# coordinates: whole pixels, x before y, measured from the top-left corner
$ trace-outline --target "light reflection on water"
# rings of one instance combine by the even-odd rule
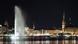
[[[78,41],[76,40],[54,40],[50,41],[48,40],[46,41],[14,41],[4,43],[6,44],[78,44]],[[2,44],[1,42],[0,44]]]

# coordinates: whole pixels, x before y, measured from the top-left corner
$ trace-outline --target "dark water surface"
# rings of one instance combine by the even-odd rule
[[[32,40],[27,40],[21,39],[23,40],[19,39],[21,40],[13,40],[8,37],[7,36],[7,40],[6,38],[6,37],[2,39],[4,40],[0,40],[0,44],[78,44],[78,40],[33,40],[37,38],[36,37]],[[41,39],[42,39],[42,38],[41,37]]]
[[[0,44],[78,44],[78,41],[76,40],[55,40],[51,41],[53,40],[49,41],[50,40],[44,41],[25,41],[21,40],[23,41],[17,40],[18,41],[13,40],[15,41],[11,41],[7,42],[9,41],[6,42],[0,41]]]

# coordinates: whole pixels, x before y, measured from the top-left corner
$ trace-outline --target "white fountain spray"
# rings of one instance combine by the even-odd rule
[[[24,30],[25,31],[24,23],[24,19],[23,18],[21,9],[17,6],[15,6],[15,36],[19,35],[20,36],[24,36],[25,34]]]
[[[15,43],[13,44],[25,44],[25,42],[23,41],[16,41],[19,40],[24,39],[25,34],[26,36],[25,32],[25,28],[24,25],[25,27],[24,23],[24,19],[23,18],[21,8],[20,10],[19,6],[15,6],[15,22],[14,31],[15,29],[14,35],[11,36],[13,37],[11,37],[13,41],[11,41]]]

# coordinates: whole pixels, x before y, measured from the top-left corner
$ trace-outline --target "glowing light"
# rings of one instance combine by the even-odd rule
[[[3,26],[1,25],[0,25],[1,28]]]
[[[69,35],[65,35],[63,36],[70,37],[70,35]]]
[[[13,40],[20,39],[17,33],[17,36],[13,34],[12,34],[10,38],[12,39],[10,40]]]

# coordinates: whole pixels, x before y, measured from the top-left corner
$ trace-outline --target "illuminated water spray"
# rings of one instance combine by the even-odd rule
[[[23,18],[21,9],[17,6],[15,6],[15,36],[19,35],[20,36],[24,36],[25,34],[24,30],[25,31],[24,23],[24,19]]]
[[[24,39],[25,34],[26,36],[25,32],[25,28],[24,25],[25,27],[24,23],[24,19],[23,18],[21,8],[20,10],[19,6],[15,6],[15,19],[14,30],[15,30],[14,35],[11,36],[12,42],[14,42],[14,44],[25,44],[24,41],[20,42],[21,41],[16,41],[19,40]]]

